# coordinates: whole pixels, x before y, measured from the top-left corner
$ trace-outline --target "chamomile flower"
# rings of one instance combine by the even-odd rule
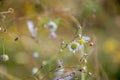
[[[35,38],[37,34],[37,29],[34,25],[33,21],[29,21],[31,20],[27,21],[27,24],[29,31],[30,32],[32,37]]]
[[[76,52],[80,49],[81,49],[83,45],[80,45],[77,41],[73,41],[69,44],[68,45],[68,50],[69,48],[70,52],[75,53]]]
[[[51,32],[55,32],[57,29],[57,24],[55,22],[51,21],[47,23],[44,27],[46,28]]]
[[[80,39],[79,38],[79,43],[82,44],[86,43],[86,42],[90,41],[90,37],[84,36],[83,37],[80,33],[79,35]]]

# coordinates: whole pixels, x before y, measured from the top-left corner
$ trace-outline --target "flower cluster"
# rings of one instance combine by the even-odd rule
[[[32,75],[36,77],[37,80],[44,80],[45,78],[48,79],[47,77],[51,74],[49,73],[56,72],[56,74],[54,80],[73,80],[80,72],[80,76],[83,73],[87,73],[87,68],[86,64],[87,62],[87,58],[86,58],[87,56],[85,51],[84,50],[86,43],[88,43],[90,41],[90,37],[86,36],[82,36],[84,35],[78,33],[73,40],[66,44],[64,41],[62,41],[61,46],[61,52],[64,48],[68,48],[68,49],[71,53],[75,53],[79,51],[79,50],[83,50],[84,55],[80,58],[80,64],[72,66],[63,66],[63,61],[59,59],[57,62],[57,68],[55,65],[55,69],[53,66],[52,69],[48,71],[45,75],[40,73],[42,73],[41,69],[42,70],[44,70],[44,67],[48,66],[46,61],[42,61],[42,66],[41,64],[40,68],[36,67],[33,67],[31,71]],[[49,21],[48,23],[44,25],[45,28],[49,30],[50,34],[51,39],[52,38],[56,38],[56,31],[58,27],[58,25],[53,21]],[[35,26],[33,21],[29,20],[28,19],[27,24],[28,28],[32,38],[36,39],[37,35],[37,27]],[[5,61],[9,60],[9,59],[8,55],[4,54],[0,56],[0,60]],[[39,58],[39,54],[38,52],[34,52],[32,56],[32,58],[37,59]],[[4,32],[8,32],[7,31],[5,28],[1,28],[0,26],[0,30]],[[10,13],[14,13],[14,11],[11,7],[8,11]],[[3,51],[5,54],[4,46],[3,44]],[[16,42],[18,39],[18,37],[16,37],[15,40]],[[93,44],[94,43],[89,44],[92,46]],[[89,73],[87,74],[91,75],[93,74]]]
[[[74,66],[70,67],[68,65],[68,68],[71,68],[70,72],[67,72],[66,71],[67,66],[65,69],[65,66],[61,68],[64,68],[64,71],[62,71],[63,73],[59,75],[57,74],[59,76],[55,77],[55,79],[53,80],[72,80],[79,76],[80,74],[81,78],[80,76],[81,79],[85,78],[85,75],[83,78],[82,74],[83,76],[85,72],[89,77],[89,75],[92,76],[87,71],[87,65],[86,67],[87,61],[87,55],[88,57],[87,53],[87,49],[86,46],[87,48],[87,43],[91,40],[90,37],[86,36],[84,36],[78,32],[78,33],[74,38],[73,40],[68,43],[65,43],[63,40],[61,43],[61,47],[60,52],[64,51],[63,50],[63,49],[68,48],[68,49],[71,53],[75,53],[80,51],[80,52],[85,54],[83,55],[81,55],[80,61],[80,65],[78,67]],[[67,74],[65,73],[69,73],[71,72],[73,73],[68,75],[68,74],[66,75],[68,76],[64,76]],[[90,43],[90,46],[93,46],[93,43]]]
[[[61,47],[61,52],[62,50],[63,49],[67,47],[68,47],[69,51],[73,53],[75,53],[80,50],[83,49],[84,49],[84,45],[89,41],[90,41],[90,37],[86,36],[82,36],[80,33],[77,37],[68,44],[66,44],[66,46],[64,42],[63,44],[63,41],[61,45],[65,45],[64,47]]]
[[[79,67],[81,66],[76,67],[78,66],[63,66],[63,61],[62,60],[58,60],[58,68],[56,68],[57,74],[56,73],[57,76],[53,79],[56,80],[72,80],[77,78],[80,77],[82,78],[82,74],[86,74],[88,76],[93,77],[92,73],[87,71],[86,68],[88,67],[86,66],[81,67],[83,66]],[[84,60],[86,55],[85,55],[80,59],[83,60]],[[59,73],[59,74],[58,75],[58,73]]]
[[[68,50],[69,48],[70,52],[75,53],[81,49],[85,48],[84,47],[84,44],[88,42],[89,40],[90,42],[90,38],[86,36],[83,36],[79,34],[78,39],[73,41],[72,42],[68,44]]]

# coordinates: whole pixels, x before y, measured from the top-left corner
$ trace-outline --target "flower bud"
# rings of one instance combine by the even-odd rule
[[[91,41],[90,46],[93,46],[95,44],[92,42]]]
[[[5,62],[9,60],[9,59],[8,55],[4,54],[0,56],[0,60]]]

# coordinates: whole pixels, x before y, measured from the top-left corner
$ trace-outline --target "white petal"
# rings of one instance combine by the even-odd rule
[[[79,50],[79,46],[80,44],[78,42],[74,41],[72,42],[69,44],[68,43],[68,48],[70,51],[70,52],[74,53]],[[72,47],[71,49],[72,44],[77,44],[77,48],[73,50]]]
[[[33,21],[27,21],[27,25],[30,31],[32,31],[34,29],[34,25]]]
[[[34,27],[33,31],[31,33],[32,37],[36,37],[37,33],[37,28]]]
[[[83,48],[85,46],[83,45],[79,45],[79,50]]]
[[[56,33],[55,32],[51,32],[50,35],[51,38],[56,38]]]
[[[86,41],[89,41],[90,39],[90,37],[84,36],[83,37],[80,33],[79,36],[79,37]]]
[[[37,31],[37,28],[34,27],[34,25],[33,21],[28,21],[27,23],[29,31],[30,32],[32,37],[36,37],[37,32],[36,34]]]
[[[89,37],[85,36],[83,36],[82,39],[86,40],[84,41],[89,41],[91,39]]]
[[[58,60],[58,65],[61,66],[63,65],[63,61],[62,60]]]
[[[29,21],[31,20],[27,21],[27,25],[30,27],[34,27],[34,25],[33,21]]]

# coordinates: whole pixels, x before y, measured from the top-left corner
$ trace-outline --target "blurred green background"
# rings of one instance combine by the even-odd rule
[[[73,15],[80,23],[82,27],[83,31],[83,33],[91,37],[93,42],[94,42],[94,45],[92,49],[92,53],[88,59],[88,64],[89,70],[95,74],[99,78],[96,80],[120,80],[120,1],[118,0],[0,0],[0,12],[3,12],[8,10],[8,8],[12,8],[16,11],[12,14],[5,14],[6,17],[3,23],[2,19],[2,15],[0,15],[0,26],[6,28],[8,32],[6,33],[0,32],[0,37],[4,37],[4,41],[6,52],[9,56],[10,57],[9,61],[5,62],[0,62],[0,80],[34,80],[34,79],[31,74],[31,71],[33,67],[39,67],[42,63],[46,61],[48,64],[49,68],[56,64],[56,60],[60,58],[62,58],[63,59],[65,64],[67,65],[71,64],[72,65],[77,64],[76,60],[77,62],[76,56],[74,56],[67,51],[61,54],[57,54],[59,53],[60,45],[60,40],[63,39],[67,42],[68,41],[70,41],[73,36],[75,31],[76,25],[73,21],[68,18],[68,15]],[[58,24],[57,37],[56,39],[51,39],[49,36],[49,31],[48,31],[43,27],[45,23],[50,20],[54,21]],[[31,38],[29,31],[26,24],[28,20],[32,20],[35,24],[35,25],[38,29],[37,38],[39,40],[39,44],[35,42],[35,40]],[[32,58],[32,54],[37,51],[39,54],[39,58],[37,59]],[[0,54],[2,54],[2,40],[0,40]],[[21,37],[20,38],[17,42],[13,40],[17,37]],[[43,74],[49,70],[47,69],[43,70]],[[72,64],[71,63],[70,59],[74,59]]]

